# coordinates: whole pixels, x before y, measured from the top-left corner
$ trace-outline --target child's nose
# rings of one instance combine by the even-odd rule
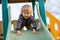
[[[26,16],[28,15],[27,13]]]

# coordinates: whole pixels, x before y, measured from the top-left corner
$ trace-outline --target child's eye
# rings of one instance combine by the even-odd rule
[[[29,14],[28,12],[27,14]]]

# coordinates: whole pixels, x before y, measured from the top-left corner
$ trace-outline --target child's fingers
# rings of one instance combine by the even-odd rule
[[[34,34],[38,34],[38,32],[31,32]]]
[[[21,33],[17,33],[18,36],[23,34]]]
[[[17,35],[22,35],[22,32],[18,31],[17,30]]]

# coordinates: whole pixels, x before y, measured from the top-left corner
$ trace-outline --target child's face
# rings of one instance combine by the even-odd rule
[[[27,12],[23,12],[22,14],[25,19],[28,19],[31,15],[31,13]]]

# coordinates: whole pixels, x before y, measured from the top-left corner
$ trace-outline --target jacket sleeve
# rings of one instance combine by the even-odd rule
[[[20,30],[22,22],[21,17],[19,14],[19,20],[18,18],[17,23],[16,30]]]
[[[32,28],[35,29],[36,29],[36,23],[34,18],[32,17],[31,16],[32,24]]]

